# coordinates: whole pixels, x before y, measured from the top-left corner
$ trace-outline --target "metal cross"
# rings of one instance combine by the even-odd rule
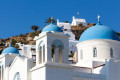
[[[53,17],[51,17],[51,20],[53,20]]]
[[[98,22],[100,22],[100,16],[98,14],[98,18],[97,16],[98,19]]]

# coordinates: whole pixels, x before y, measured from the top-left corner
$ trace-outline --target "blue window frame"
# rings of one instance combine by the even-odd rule
[[[113,49],[111,47],[110,52],[110,57],[113,58]]]
[[[94,48],[93,51],[93,57],[97,57],[97,48]]]
[[[15,75],[14,80],[21,80],[19,72],[18,71]]]

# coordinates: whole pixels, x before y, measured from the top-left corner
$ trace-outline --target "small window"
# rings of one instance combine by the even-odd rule
[[[36,60],[36,55],[32,55],[33,62],[37,61]]]
[[[21,80],[19,72],[18,71],[15,75],[14,80]]]
[[[93,57],[97,57],[97,49],[95,47],[93,50]]]
[[[113,58],[113,49],[111,47],[110,52],[110,57]]]
[[[71,55],[73,52],[74,51],[70,51]]]
[[[64,29],[64,31],[67,31],[67,29]]]

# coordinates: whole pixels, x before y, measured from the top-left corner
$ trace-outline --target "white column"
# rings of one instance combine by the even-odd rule
[[[55,62],[59,63],[59,57],[58,48],[55,48]]]
[[[46,52],[47,56],[46,54],[47,60],[45,61],[50,62],[48,61],[52,62],[51,50],[52,48],[51,47],[47,47]]]
[[[45,62],[47,62],[47,47],[45,45]]]
[[[62,49],[62,62],[64,63],[68,63],[68,62],[69,56],[68,58],[69,54],[68,56],[69,53],[69,50],[65,49]]]
[[[45,61],[45,55],[46,57],[45,52],[45,47],[43,47],[43,59],[42,57],[43,61],[44,63]]]

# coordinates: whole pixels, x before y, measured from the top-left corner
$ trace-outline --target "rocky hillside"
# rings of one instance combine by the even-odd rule
[[[77,26],[72,26],[71,29],[72,31],[75,35],[76,40],[78,40],[83,32],[88,28],[95,25],[94,23],[88,23],[87,26],[84,26],[81,24]]]
[[[83,32],[88,28],[97,24],[91,23],[90,23],[86,26],[72,26],[71,29],[72,31],[75,35],[76,40],[79,40],[80,37]],[[120,33],[116,32],[118,35],[120,39]]]
[[[33,40],[35,36],[40,35],[38,34],[42,31],[40,29],[39,31],[27,33],[25,34],[20,34],[19,36],[15,36],[4,39],[0,39],[0,54],[4,48],[8,47],[8,44],[5,44],[11,42],[12,43],[14,47],[19,48],[19,46],[14,43],[20,43],[18,42],[25,44],[35,44],[34,40]],[[72,26],[71,29],[72,31],[75,35],[76,40],[78,40],[82,33],[88,28],[96,24],[92,23],[88,23],[88,25],[87,26],[83,26],[81,23],[79,26]],[[117,33],[119,36],[120,38],[120,34],[118,33]]]
[[[19,48],[19,46],[14,43],[30,44],[35,44],[34,40],[33,40],[35,36],[38,36],[41,31],[42,30],[37,30],[39,31],[27,33],[25,34],[21,34],[17,36],[10,37],[5,39],[0,39],[0,53],[1,53],[3,49],[9,46],[9,43],[12,43],[13,46],[17,48]]]

